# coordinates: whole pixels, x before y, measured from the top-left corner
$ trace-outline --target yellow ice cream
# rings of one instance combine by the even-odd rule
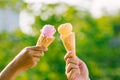
[[[60,25],[58,29],[58,32],[61,34],[67,34],[71,32],[72,30],[72,25],[70,23],[67,23]]]

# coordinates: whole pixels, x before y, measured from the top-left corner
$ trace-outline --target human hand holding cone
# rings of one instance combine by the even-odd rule
[[[42,29],[41,31],[40,29],[41,34],[38,39],[36,46],[41,46],[47,48],[48,48],[49,45],[54,41],[55,37],[53,36],[56,31],[54,27],[55,26],[49,25],[45,25]]]
[[[61,24],[58,29],[59,34],[60,32],[60,37],[67,52],[73,51],[71,52],[74,53],[69,56],[73,56],[72,57],[76,55],[75,46],[75,34],[76,33],[72,32],[72,25],[69,23],[64,23],[66,24]]]

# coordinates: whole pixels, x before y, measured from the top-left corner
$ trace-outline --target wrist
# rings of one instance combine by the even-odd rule
[[[13,61],[11,61],[3,70],[0,75],[0,80],[14,80],[14,79],[19,73],[20,72],[19,69],[18,69]]]
[[[21,71],[21,70],[20,66],[18,66],[16,61],[12,60],[14,61],[11,61],[11,66],[10,64],[11,70],[14,70],[11,72],[19,74]]]

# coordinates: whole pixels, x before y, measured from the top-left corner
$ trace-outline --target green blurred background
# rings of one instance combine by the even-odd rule
[[[72,24],[73,26],[73,31],[75,32],[76,36],[76,47],[77,55],[87,64],[89,71],[91,80],[120,80],[120,11],[117,11],[117,12],[113,14],[109,14],[104,8],[102,12],[103,13],[102,15],[98,17],[94,17],[89,10],[78,6],[80,5],[84,6],[84,4],[75,5],[63,2],[49,3],[40,2],[34,3],[34,1],[30,0],[24,0],[23,2],[19,0],[0,0],[0,72],[24,47],[28,46],[32,46],[36,45],[36,42],[39,36],[39,30],[46,24],[50,24],[54,25],[56,29],[57,29],[60,24],[68,22]],[[32,69],[29,70],[24,72],[17,76],[16,80],[67,80],[66,76],[65,75],[65,63],[63,58],[66,53],[66,52],[62,43],[59,37],[60,36],[57,31],[55,35],[56,38],[54,42],[49,46],[49,50],[46,52],[44,57],[41,57],[41,59],[37,66]]]

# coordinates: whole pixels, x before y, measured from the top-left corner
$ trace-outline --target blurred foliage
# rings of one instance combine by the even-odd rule
[[[22,0],[0,0],[0,9],[5,10],[9,8],[10,8],[15,11],[18,12],[19,12],[21,8],[23,3]]]
[[[75,7],[66,5],[68,6],[65,12],[61,14],[55,14],[55,12],[50,16],[49,16],[47,20],[43,20],[40,15],[35,17],[35,22],[32,26],[35,31],[38,31],[38,33],[34,36],[27,35],[23,33],[18,29],[11,33],[5,32],[7,31],[0,32],[0,66],[0,72],[24,47],[29,46],[34,46],[36,43],[39,33],[39,29],[46,24],[50,24],[54,25],[56,29],[57,29],[60,24],[68,22],[72,23],[74,31],[76,35],[76,47],[77,55],[86,63],[88,67],[91,80],[120,80],[120,57],[119,59],[120,53],[120,17],[119,13],[115,15],[111,16],[112,15],[104,15],[100,18],[94,19],[88,11],[84,11],[78,10]],[[41,59],[37,66],[34,68],[22,73],[18,76],[16,80],[68,80],[66,79],[65,70],[65,64],[64,59],[63,59],[66,52],[62,43],[59,37],[60,36],[57,31],[55,35],[56,38],[54,42],[49,46],[49,50],[46,52],[44,57],[41,57]],[[52,9],[56,8],[59,4],[55,5],[43,5],[47,7],[45,11],[44,12],[50,13],[46,11],[52,8]]]

